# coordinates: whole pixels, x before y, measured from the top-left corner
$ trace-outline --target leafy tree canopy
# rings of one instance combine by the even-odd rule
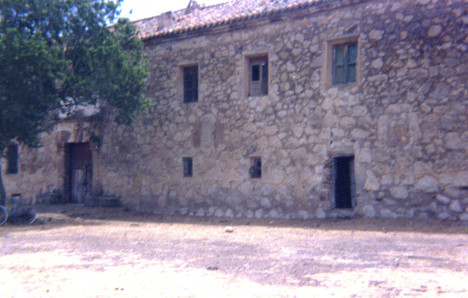
[[[136,27],[127,20],[121,19],[116,21],[121,0],[112,1],[102,0],[0,0],[0,154],[12,140],[32,147],[39,144],[38,134],[47,130],[51,111],[69,108],[77,105],[102,103],[114,107],[118,111],[115,119],[119,123],[130,124],[137,114],[148,106],[148,101],[144,96],[146,73],[142,42],[136,37]]]

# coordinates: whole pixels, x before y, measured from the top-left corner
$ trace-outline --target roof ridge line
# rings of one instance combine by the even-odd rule
[[[164,12],[160,13],[160,14],[143,18],[131,21],[131,23],[134,23],[142,21],[160,17],[161,16],[168,13],[174,13],[184,11],[186,10],[186,8],[182,8],[182,9],[175,10],[171,10]],[[232,0],[224,0],[225,2],[214,4],[206,6],[204,4],[200,4],[204,6],[200,6],[199,9],[205,9],[217,6],[225,5],[227,3],[231,1]]]

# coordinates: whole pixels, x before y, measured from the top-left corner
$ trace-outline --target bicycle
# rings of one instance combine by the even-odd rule
[[[36,213],[30,208],[22,208],[21,203],[21,194],[12,194],[12,198],[6,199],[4,207],[0,205],[0,225],[4,224],[9,220],[15,223],[18,222],[26,222],[29,224],[33,224],[37,217]],[[12,206],[7,206],[7,204]]]

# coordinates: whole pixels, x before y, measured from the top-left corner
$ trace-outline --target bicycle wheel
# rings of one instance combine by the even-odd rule
[[[0,225],[1,225],[5,224],[8,218],[8,213],[6,209],[7,208],[5,208],[1,206],[0,207]]]

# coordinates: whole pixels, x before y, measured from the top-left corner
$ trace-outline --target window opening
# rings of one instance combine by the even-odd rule
[[[251,161],[250,163],[251,165],[249,171],[251,179],[252,178],[261,178],[262,174],[262,164],[261,157],[251,157]]]
[[[348,83],[357,81],[356,80],[357,50],[357,43],[352,43],[348,44],[340,45],[333,46],[333,84],[341,84]]]
[[[262,57],[249,58],[249,91],[248,96],[259,96],[268,94],[268,60],[267,56],[260,56]]]
[[[184,98],[184,103],[197,102],[198,100],[198,66],[197,65],[193,66],[183,67],[183,78]]]
[[[183,171],[184,177],[192,177],[193,175],[193,158],[191,157],[184,157],[183,160],[183,167],[184,173]]]
[[[18,172],[18,145],[14,144],[7,146],[7,174],[17,174]]]

